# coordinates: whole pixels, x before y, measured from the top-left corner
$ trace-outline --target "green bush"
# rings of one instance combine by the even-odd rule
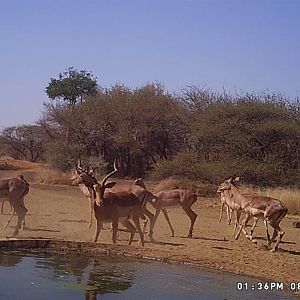
[[[54,143],[52,143],[48,145],[46,153],[46,158],[49,166],[52,168],[65,172],[69,171],[73,168],[74,168],[77,162],[77,159],[80,152],[80,146],[76,144],[70,144],[66,142],[62,141],[57,141]]]

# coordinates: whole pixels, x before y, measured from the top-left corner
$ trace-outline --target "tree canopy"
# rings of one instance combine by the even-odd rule
[[[78,101],[81,102],[83,101],[84,97],[98,93],[97,92],[97,80],[91,73],[84,70],[79,71],[70,66],[66,72],[60,73],[58,79],[51,78],[49,83],[45,90],[48,97],[53,100],[62,100],[71,106],[74,106]]]
[[[2,134],[2,141],[11,148],[4,148],[14,155],[18,155],[31,160],[43,160],[55,167],[65,171],[73,167],[79,157],[86,161],[98,162],[104,168],[110,168],[117,157],[121,176],[139,177],[148,175],[160,178],[171,176],[178,176],[217,183],[234,174],[243,176],[245,182],[260,185],[286,185],[295,186],[300,184],[300,107],[299,102],[289,100],[278,94],[257,94],[231,95],[200,89],[194,86],[188,87],[176,95],[170,93],[159,83],[149,83],[143,86],[132,89],[119,84],[106,89],[99,89],[95,92],[84,94],[83,98],[61,98],[69,104],[46,102],[43,116],[35,128],[17,127],[5,129]],[[59,80],[66,79],[61,76]]]

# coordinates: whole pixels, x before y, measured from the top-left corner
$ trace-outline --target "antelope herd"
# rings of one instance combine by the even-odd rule
[[[174,206],[181,207],[190,220],[190,226],[187,237],[192,239],[194,225],[198,215],[192,210],[192,206],[197,200],[197,194],[187,189],[162,190],[157,193],[149,192],[142,178],[136,179],[128,188],[115,187],[114,191],[108,190],[116,185],[116,182],[107,182],[118,170],[114,161],[114,170],[105,176],[101,182],[97,180],[92,169],[82,167],[80,163],[77,164],[75,173],[71,180],[73,185],[78,185],[83,193],[89,199],[90,207],[89,229],[92,225],[93,213],[96,220],[96,230],[94,239],[96,243],[104,223],[112,223],[112,242],[116,243],[119,222],[129,230],[130,234],[129,244],[131,244],[137,230],[140,238],[139,242],[144,246],[144,236],[146,226],[149,220],[150,228],[148,234],[150,240],[154,242],[153,233],[155,224],[160,213],[162,211],[171,231],[171,236],[174,237],[174,230],[171,224],[167,209]],[[242,195],[237,186],[238,176],[233,176],[219,185],[217,192],[220,196],[221,208],[219,222],[221,222],[224,205],[227,211],[227,223],[231,224],[233,211],[235,213],[234,232],[235,239],[237,240],[242,231],[251,242],[257,242],[253,237],[254,229],[259,219],[263,220],[265,226],[267,241],[269,246],[274,242],[271,252],[277,251],[285,231],[280,227],[280,223],[287,213],[287,209],[283,203],[277,199],[252,193]],[[13,209],[8,222],[5,226],[6,229],[14,214],[18,215],[17,224],[12,236],[16,236],[25,226],[25,217],[27,210],[24,204],[24,197],[29,193],[29,184],[21,174],[17,177],[0,179],[0,202],[8,201]],[[251,218],[255,219],[249,233],[246,228],[248,222]],[[271,239],[268,226],[272,227],[274,231]],[[151,205],[155,212],[154,214],[147,208],[147,204]],[[244,220],[240,223],[240,217],[242,213],[246,214]],[[140,219],[145,223],[141,229]]]

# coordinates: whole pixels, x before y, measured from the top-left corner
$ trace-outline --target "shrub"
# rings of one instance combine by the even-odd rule
[[[65,172],[69,171],[73,168],[75,167],[80,150],[80,146],[76,144],[69,144],[66,142],[62,141],[58,141],[56,142],[48,145],[46,154],[48,165],[52,168]]]

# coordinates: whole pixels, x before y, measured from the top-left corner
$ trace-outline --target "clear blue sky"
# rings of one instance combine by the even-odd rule
[[[71,66],[93,72],[101,86],[108,87],[118,82],[133,88],[149,82],[160,81],[170,92],[178,92],[187,85],[195,85],[204,88],[220,91],[224,88],[228,91],[241,90],[245,92],[260,91],[280,92],[292,98],[300,95],[300,1],[296,0],[132,0],[10,0],[0,0],[0,75],[1,101],[0,130],[8,126],[34,123],[42,116],[43,102],[48,101],[44,90],[51,78],[57,78],[58,74]]]

